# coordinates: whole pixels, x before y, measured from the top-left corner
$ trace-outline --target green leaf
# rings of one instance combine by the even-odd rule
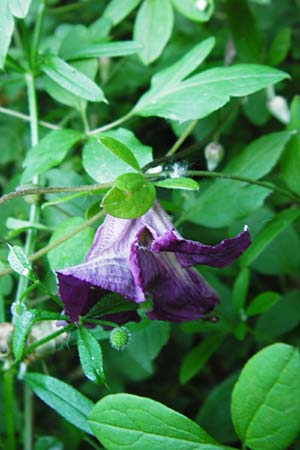
[[[22,19],[26,17],[29,10],[30,4],[31,4],[31,0],[9,0],[9,7],[12,14],[14,16],[18,18]]]
[[[276,236],[280,233],[299,217],[300,213],[300,210],[287,209],[275,215],[263,228],[255,237],[255,238],[251,245],[242,256],[240,260],[240,264],[245,267],[249,266],[259,255]]]
[[[250,273],[250,271],[246,268],[242,270],[241,271],[237,277],[233,286],[232,297],[232,304],[235,311],[240,311],[243,307],[245,303],[249,285]]]
[[[23,379],[32,389],[36,395],[59,414],[76,427],[89,434],[92,434],[88,423],[87,418],[93,406],[93,402],[69,385],[53,377],[39,373],[27,372]]]
[[[300,363],[299,350],[287,344],[277,343],[265,348],[252,357],[246,364],[233,391],[231,408],[234,425],[237,433],[244,445],[253,450],[286,450],[299,432],[300,420],[299,410],[300,406]]]
[[[170,178],[163,180],[155,182],[155,185],[159,187],[173,189],[197,190],[199,190],[199,184],[194,180],[190,178],[184,177],[177,177],[175,178]]]
[[[134,41],[122,41],[118,42],[108,42],[96,44],[91,44],[87,46],[81,46],[78,48],[73,48],[72,51],[68,52],[67,60],[86,59],[92,58],[113,57],[120,57],[134,54],[140,51],[142,47],[141,44]]]
[[[105,147],[98,139],[93,138],[88,140],[83,150],[83,165],[87,173],[95,180],[100,183],[104,183],[112,181],[118,176],[131,171],[127,164],[121,160]],[[131,150],[138,163],[141,167],[152,161],[152,151],[151,147],[143,145],[135,136],[132,132],[126,129],[120,128],[119,129],[101,133],[101,137],[108,136],[115,139]]]
[[[231,223],[248,215],[262,204],[264,200],[271,192],[266,189],[261,187],[235,181],[218,179],[211,182],[205,192],[199,195],[195,194],[187,201],[186,210],[183,214],[182,219],[184,218],[201,225],[217,228],[230,225]],[[283,151],[287,142],[291,137],[290,132],[278,132],[269,134],[257,139],[251,143],[237,156],[230,161],[223,171],[226,173],[238,175],[256,180],[264,176],[274,167]]]
[[[0,47],[0,69],[3,69],[4,67],[6,56],[10,43],[14,27],[14,21],[11,13],[9,9],[9,0],[0,0],[0,28],[1,32]]]
[[[237,52],[242,61],[251,62],[259,62],[261,58],[262,46],[261,38],[255,18],[250,9],[246,0],[227,0],[226,4],[226,8],[229,25]],[[243,26],[240,26],[242,22]]]
[[[182,122],[198,118],[203,118],[224,105],[233,97],[245,96],[272,85],[288,77],[287,74],[276,69],[261,65],[249,64],[240,64],[240,65],[225,67],[220,67],[209,69],[186,80],[164,88],[154,94],[150,95],[150,91],[142,96],[133,111],[142,116],[158,116]]]
[[[191,20],[198,22],[204,22],[208,21],[211,17],[214,10],[214,0],[201,0],[203,1],[187,0],[184,1],[180,0],[171,0],[177,10],[182,14]]]
[[[143,62],[147,65],[153,62],[160,56],[170,37],[172,32],[174,19],[172,6],[169,0],[144,0],[142,5],[138,11],[134,26],[134,39],[141,44],[143,48],[139,54]]]
[[[9,249],[8,260],[10,267],[17,273],[25,277],[29,277],[32,271],[31,265],[29,261],[22,248],[18,246],[10,246],[9,244]]]
[[[97,438],[107,450],[142,450],[171,450],[175,449],[186,450],[216,450],[220,448],[210,436],[196,424],[186,417],[156,401],[150,399],[128,394],[116,394],[106,396],[97,403],[93,409],[89,417],[89,423]]]
[[[45,172],[51,168],[60,164],[66,156],[68,152],[75,144],[81,140],[82,135],[79,131],[64,129],[58,129],[50,132],[35,146],[29,151],[23,164],[25,168],[22,178],[22,183],[26,183],[30,181],[34,175],[38,175]]]
[[[179,377],[182,384],[186,383],[199,372],[211,356],[217,351],[221,344],[224,339],[224,335],[222,334],[212,333],[214,334],[209,335],[188,353],[184,356],[180,369],[180,373]]]
[[[113,216],[125,219],[130,219],[138,217],[146,213],[153,203],[156,195],[155,188],[152,184],[148,183],[146,179],[143,175],[131,173],[120,175],[115,181],[114,187],[104,196],[102,204],[107,213]]]
[[[300,135],[299,137],[300,129],[300,96],[295,96],[291,104],[291,109],[290,113],[291,115],[290,122],[288,126],[288,130],[296,130],[299,132],[293,136],[287,145],[281,159],[281,174],[284,180],[290,189],[300,195],[300,179],[299,175],[300,167]]]
[[[268,55],[268,64],[273,65],[271,66],[277,65],[284,61],[289,51],[291,43],[291,30],[288,26],[280,29],[275,36],[271,44]]]
[[[120,159],[137,171],[140,171],[140,167],[138,162],[136,158],[130,149],[125,145],[121,142],[114,138],[109,136],[105,136],[101,138],[100,139],[101,143]]]
[[[25,342],[28,334],[32,326],[36,320],[36,316],[33,311],[27,310],[15,316],[13,336],[13,352],[17,362],[22,359]]]
[[[51,270],[56,270],[61,269],[82,263],[86,254],[91,246],[94,234],[93,228],[89,227],[84,229],[69,239],[63,242],[58,246],[49,251],[47,255]],[[82,224],[85,221],[80,217],[72,217],[58,224],[50,239],[49,244],[69,233],[76,227]]]
[[[109,19],[110,19],[113,24],[113,25],[117,25],[119,23],[130,14],[133,9],[137,7],[141,0],[111,0],[107,6],[104,11],[103,16]]]
[[[101,383],[105,382],[105,378],[103,368],[103,360],[102,351],[101,347],[99,343],[93,335],[88,329],[84,327],[80,327],[78,330],[78,349],[80,361],[83,371],[87,378],[96,383]]]
[[[260,314],[270,309],[273,305],[277,303],[280,298],[280,296],[277,292],[267,291],[255,297],[250,303],[246,310],[246,314],[249,316]]]
[[[47,55],[44,59],[42,66],[42,69],[45,74],[55,82],[68,91],[83,99],[95,102],[101,102],[99,101],[107,102],[103,92],[98,85],[84,74],[73,67],[60,58],[52,55]]]

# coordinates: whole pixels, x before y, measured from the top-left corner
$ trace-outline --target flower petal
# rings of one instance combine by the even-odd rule
[[[203,264],[215,267],[221,268],[231,263],[241,255],[248,247],[251,243],[250,235],[247,227],[246,229],[235,237],[223,240],[218,244],[214,246],[206,245],[199,242],[183,239],[174,229],[167,232],[154,240],[151,246],[151,250],[154,252],[175,252],[178,260],[183,267],[189,267],[198,264]]]

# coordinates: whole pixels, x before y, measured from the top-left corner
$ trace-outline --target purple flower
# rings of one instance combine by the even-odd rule
[[[153,308],[147,314],[150,319],[178,322],[198,319],[211,312],[218,302],[216,293],[197,272],[189,267],[198,264],[203,264],[221,268],[229,264],[241,255],[250,244],[250,236],[247,228],[234,238],[227,239],[214,246],[205,245],[198,242],[183,239],[173,226],[169,218],[156,201],[154,205],[145,215],[133,220],[120,219],[107,215],[103,224],[98,228],[92,245],[83,264],[57,271],[60,295],[65,307],[65,311],[73,322],[77,322],[79,315],[84,315],[108,293],[116,293],[129,300],[128,305],[132,302],[136,304],[147,301],[146,295],[151,297]],[[133,320],[139,320],[138,313],[134,310],[101,316],[107,320],[112,320],[120,324]]]

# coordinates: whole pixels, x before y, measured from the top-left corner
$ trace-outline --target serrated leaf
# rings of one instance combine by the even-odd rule
[[[0,47],[0,69],[4,68],[5,61],[7,53],[10,43],[14,27],[14,21],[11,13],[9,7],[9,0],[0,0],[0,28],[1,32]]]
[[[105,57],[109,58],[116,57],[120,57],[134,54],[140,51],[143,46],[137,42],[133,41],[121,41],[119,42],[108,42],[96,44],[91,44],[87,46],[83,46],[78,48],[73,48],[71,52],[70,50],[66,59],[69,61],[79,59],[100,58]]]
[[[138,162],[131,150],[125,145],[121,142],[114,138],[109,136],[105,136],[101,138],[100,139],[101,143],[107,148],[115,155],[133,168],[138,171],[140,171],[140,167]]]
[[[22,19],[26,17],[29,10],[30,4],[31,4],[31,0],[9,0],[9,5],[12,15],[18,18]]]
[[[146,213],[153,203],[156,195],[155,188],[152,184],[149,183],[143,175],[132,173],[128,173],[118,177],[115,181],[114,187],[104,196],[102,204],[107,213],[115,217],[126,219],[130,219],[138,217]]]
[[[101,347],[99,343],[93,335],[88,329],[84,327],[80,327],[78,330],[78,350],[81,366],[86,377],[95,383],[101,383],[105,382],[105,379],[103,367],[103,359]]]
[[[300,361],[299,350],[287,344],[277,343],[263,349],[251,358],[244,367],[233,391],[231,408],[234,425],[237,433],[244,445],[253,450],[285,450],[293,441],[299,431],[300,423],[299,409],[300,405]]]
[[[217,445],[211,437],[195,423],[186,417],[160,403],[147,398],[140,397],[128,394],[117,394],[106,396],[95,405],[89,417],[89,423],[96,436],[107,450],[118,450],[121,448],[124,450],[172,450],[176,449],[185,450],[221,450],[222,446]]]
[[[9,246],[8,262],[9,262],[11,268],[17,273],[22,276],[27,277],[29,276],[32,270],[30,263],[22,248],[18,246]]]
[[[144,0],[137,14],[134,26],[134,39],[143,46],[139,54],[143,62],[147,65],[153,62],[159,57],[167,43],[171,35],[173,27],[173,11],[170,0]]]
[[[190,178],[184,177],[177,177],[175,178],[170,178],[163,180],[155,182],[154,184],[159,187],[173,189],[197,190],[199,190],[199,184],[194,180]]]
[[[277,303],[280,298],[280,296],[277,292],[267,291],[255,297],[250,303],[246,310],[246,314],[249,316],[260,314],[270,309],[273,305]]]
[[[59,414],[76,427],[81,430],[89,434],[92,434],[88,423],[87,418],[93,406],[93,402],[71,386],[70,385],[50,376],[37,373],[29,372],[22,378],[32,389],[36,395]]]
[[[45,57],[41,68],[46,75],[62,87],[73,94],[83,99],[95,102],[101,102],[99,101],[107,102],[103,92],[99,86],[93,81],[81,72],[76,69],[57,56],[49,55]]]
[[[81,140],[82,134],[76,130],[61,129],[50,132],[35,146],[29,151],[23,164],[25,168],[22,178],[22,184],[30,181],[34,175],[38,175],[45,172],[51,168],[60,164],[66,156],[68,152],[75,144]]]
[[[110,19],[114,26],[121,22],[124,18],[128,16],[134,8],[138,6],[138,5],[143,0],[111,0],[107,6],[104,11],[103,16],[109,19]]]

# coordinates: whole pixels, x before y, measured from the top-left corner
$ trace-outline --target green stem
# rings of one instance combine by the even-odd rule
[[[175,154],[176,152],[187,138],[191,133],[197,124],[198,123],[198,119],[192,121],[191,122],[183,133],[178,139],[168,152],[166,153],[166,157],[169,157]]]
[[[118,119],[117,120],[103,126],[90,131],[89,134],[90,135],[94,135],[113,128],[118,126],[120,125],[131,118],[134,114],[134,113],[135,112],[131,111],[130,112]]]
[[[35,342],[26,348],[24,352],[24,356],[26,356],[34,351],[35,349],[56,338],[62,334],[69,331],[73,330],[76,326],[72,323],[65,326],[45,337]]]
[[[33,413],[33,396],[31,387],[26,384],[24,386],[24,450],[31,450],[32,448],[32,440],[33,416],[32,411]]]
[[[31,68],[34,74],[35,72],[38,49],[40,38],[42,26],[45,10],[46,4],[46,0],[43,0],[39,2],[39,4],[37,14],[37,16],[35,26],[32,43],[31,45],[30,60]]]
[[[85,134],[88,135],[90,133],[90,129],[88,120],[86,110],[86,108],[84,107],[80,109],[82,110],[80,111],[83,124]]]
[[[25,114],[7,108],[1,107],[0,108],[0,113],[14,117],[18,118],[27,122],[29,122],[31,121],[31,117]],[[38,124],[44,127],[47,128],[54,130],[62,128],[58,125],[53,124],[43,121],[39,121]]]
[[[12,368],[4,372],[3,376],[4,380],[4,402],[5,406],[4,410],[6,430],[6,439],[5,450],[15,450],[16,448],[15,434],[14,421],[14,373]]]
[[[4,298],[0,292],[0,323],[2,323],[6,321],[6,320],[5,303]]]
[[[38,251],[32,254],[28,257],[29,261],[34,261],[38,259],[48,253],[49,251],[58,246],[78,233],[84,229],[91,225],[102,217],[106,213],[102,210],[97,214],[76,227],[70,232],[58,239],[47,245]],[[12,268],[8,268],[0,272],[0,277],[9,274],[13,272]]]

